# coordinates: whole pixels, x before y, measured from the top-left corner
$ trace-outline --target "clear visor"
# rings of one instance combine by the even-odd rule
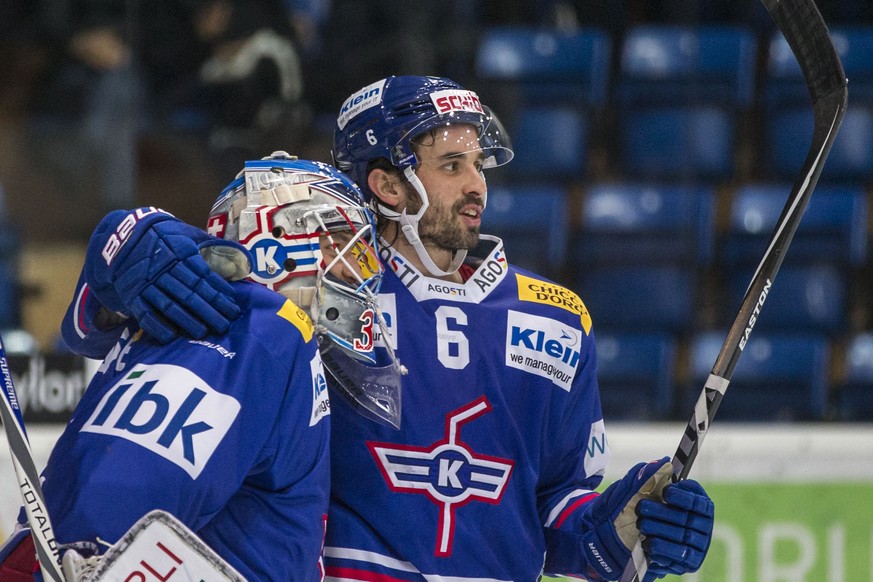
[[[411,143],[417,139],[429,145],[434,145],[439,141],[445,141],[442,151],[450,151],[454,154],[481,153],[483,157],[482,164],[483,169],[499,167],[511,161],[514,155],[510,138],[499,119],[489,108],[483,107],[484,113],[462,112],[455,111],[424,120],[404,135],[391,150],[391,161],[395,166],[402,167],[418,163]],[[468,126],[469,131],[447,131],[449,127]]]
[[[337,348],[335,344],[323,337],[319,341],[321,355],[332,384],[358,413],[368,419],[387,424],[397,429],[401,427],[401,378],[404,371],[396,359],[386,366],[367,365],[351,357],[347,351]]]

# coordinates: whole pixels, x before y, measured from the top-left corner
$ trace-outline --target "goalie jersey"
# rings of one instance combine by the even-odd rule
[[[160,507],[180,519],[248,580],[320,580],[323,574],[321,554],[328,500],[330,407],[323,369],[308,315],[283,297],[252,282],[233,283],[243,314],[225,335],[198,340],[179,338],[164,346],[148,338],[132,324],[108,333],[88,330],[89,318],[97,310],[83,283],[64,321],[64,335],[73,348],[92,355],[110,350],[55,447],[44,472],[44,490],[57,539],[62,543],[102,540],[115,543],[144,513]],[[118,340],[108,349],[108,337]]]
[[[551,536],[548,531],[580,532],[583,508],[594,496],[609,458],[595,374],[594,338],[589,314],[577,294],[543,278],[507,264],[501,240],[483,235],[479,244],[491,246],[477,265],[465,267],[469,276],[463,285],[426,277],[386,246],[380,249],[387,268],[379,299],[398,348],[398,358],[409,370],[403,381],[401,430],[360,419],[346,400],[335,396],[332,417],[332,491],[325,554],[327,580],[418,580],[535,581],[543,571],[584,576],[588,570],[574,536]]]

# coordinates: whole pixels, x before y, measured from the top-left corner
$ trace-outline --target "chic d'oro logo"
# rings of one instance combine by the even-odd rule
[[[520,274],[516,274],[518,290],[518,295],[520,300],[556,306],[571,312],[576,313],[580,316],[581,324],[586,334],[590,332],[592,322],[589,312],[579,296],[574,292],[556,284],[528,277]]]

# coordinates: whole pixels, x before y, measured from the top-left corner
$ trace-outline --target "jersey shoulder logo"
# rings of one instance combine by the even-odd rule
[[[484,396],[447,415],[445,437],[427,447],[420,447],[370,442],[366,443],[391,491],[402,493],[423,494],[440,508],[435,556],[451,556],[456,509],[475,500],[498,505],[504,492],[514,465],[513,461],[476,453],[461,438],[461,427],[493,409]]]
[[[81,430],[86,432],[110,435],[131,441],[163,457],[186,471],[193,480],[197,478],[238,415],[241,405],[235,398],[218,392],[190,370],[176,365],[157,364],[146,366],[136,366],[107,392]]]
[[[305,342],[309,342],[311,340],[314,330],[311,320],[304,310],[289,300],[286,300],[278,312],[276,314],[288,321],[296,327],[300,332]]]
[[[575,292],[553,283],[536,279],[516,273],[519,300],[556,306],[579,315],[582,327],[587,335],[590,331],[592,321],[589,312],[579,296]]]

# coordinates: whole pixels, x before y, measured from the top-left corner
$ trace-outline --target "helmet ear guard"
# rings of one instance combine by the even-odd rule
[[[327,164],[297,159],[281,151],[260,160],[248,161],[235,179],[222,191],[210,214],[208,230],[218,237],[239,242],[250,254],[245,258],[223,256],[218,243],[204,258],[237,278],[240,274],[286,296],[311,314],[322,354],[332,353],[330,360],[342,365],[344,370],[331,371],[326,357],[325,364],[332,377],[342,376],[344,383],[337,382],[340,392],[358,408],[363,405],[355,400],[362,397],[370,403],[370,391],[384,399],[387,393],[396,404],[382,410],[392,411],[379,417],[381,421],[400,427],[400,375],[405,372],[388,346],[388,366],[376,366],[377,356],[373,340],[375,324],[381,326],[383,337],[389,337],[376,299],[384,270],[379,260],[374,219],[358,188],[348,177]]]

